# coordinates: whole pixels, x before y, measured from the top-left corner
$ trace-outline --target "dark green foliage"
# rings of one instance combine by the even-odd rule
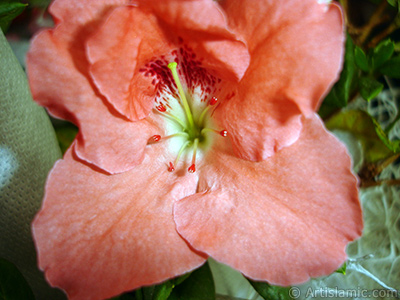
[[[290,287],[286,287],[274,286],[269,284],[265,282],[261,282],[253,281],[248,279],[251,284],[258,294],[266,300],[288,300],[293,299],[290,295]]]
[[[0,4],[0,25],[1,29],[4,33],[7,31],[10,24],[14,18],[21,14],[27,5],[19,2],[8,0],[2,0]]]
[[[25,279],[15,265],[8,261],[0,257],[0,300],[34,300],[35,298],[33,293],[30,287]]]

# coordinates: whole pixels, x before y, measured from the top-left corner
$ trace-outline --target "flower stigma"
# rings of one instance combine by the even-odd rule
[[[157,59],[155,63],[148,64],[152,69],[144,74],[154,75],[158,79],[156,103],[154,111],[157,114],[162,116],[169,124],[173,123],[174,133],[163,136],[158,133],[149,138],[148,144],[152,144],[172,139],[180,140],[180,146],[177,152],[175,160],[167,163],[167,170],[171,172],[175,171],[184,153],[192,153],[190,165],[187,170],[190,174],[196,172],[196,162],[199,150],[203,151],[210,145],[210,139],[209,135],[217,134],[226,138],[228,134],[227,130],[218,130],[211,128],[212,124],[210,118],[215,108],[217,107],[218,99],[210,94],[217,91],[214,84],[221,81],[203,71],[205,70],[192,62],[192,64],[188,63],[189,67],[184,65],[185,61],[178,66],[178,58],[174,61],[167,63]],[[182,84],[181,77],[185,79]]]

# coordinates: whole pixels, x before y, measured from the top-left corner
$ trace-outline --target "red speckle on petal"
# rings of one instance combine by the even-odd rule
[[[196,171],[195,164],[193,164],[188,168],[188,172],[190,173],[194,173]]]
[[[213,106],[214,105],[218,102],[218,99],[216,97],[212,97],[210,101],[209,100],[209,105]]]
[[[168,170],[169,172],[173,172],[175,169],[175,167],[173,163],[171,162],[169,162]]]
[[[156,105],[156,109],[161,112],[165,112],[166,111],[166,107],[162,104],[161,104],[157,106]]]
[[[224,137],[227,137],[228,133],[228,131],[226,130],[222,130],[221,132],[220,130],[220,135]]]

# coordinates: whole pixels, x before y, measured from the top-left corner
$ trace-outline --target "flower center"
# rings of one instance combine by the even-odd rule
[[[149,140],[149,144],[156,143],[172,139],[179,140],[180,146],[177,151],[175,160],[167,163],[168,171],[173,172],[177,167],[183,154],[191,151],[191,162],[187,172],[194,173],[196,170],[196,158],[199,150],[204,150],[210,145],[210,135],[217,134],[225,138],[228,134],[226,130],[217,130],[212,128],[210,116],[217,106],[218,99],[210,95],[211,88],[204,88],[204,84],[189,86],[188,80],[185,81],[186,88],[182,85],[179,74],[184,74],[188,70],[180,71],[177,70],[178,63],[174,61],[167,64],[168,74],[165,74],[165,69],[160,77],[164,77],[164,83],[161,87],[162,91],[158,100],[156,100],[155,111],[168,121],[173,124],[173,133],[167,136],[153,135]],[[195,101],[199,99],[199,94],[202,96],[201,101]]]

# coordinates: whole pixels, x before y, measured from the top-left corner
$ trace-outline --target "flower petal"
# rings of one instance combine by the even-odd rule
[[[334,4],[319,3],[315,0],[273,1],[275,0],[259,1],[244,0],[239,2],[230,0],[225,0],[223,5],[231,26],[244,37],[248,45],[252,60],[249,74],[253,74],[253,81],[258,77],[255,73],[268,74],[269,78],[266,82],[267,95],[273,96],[283,90],[285,95],[298,105],[304,115],[312,114],[319,106],[323,97],[329,90],[338,77],[341,68],[344,48],[344,39],[343,16],[340,8]],[[258,82],[264,82],[264,76]]]
[[[265,159],[277,151],[294,143],[299,136],[301,129],[300,114],[311,115],[318,107],[322,98],[337,78],[341,67],[344,37],[341,10],[335,5],[318,4],[316,0],[282,1],[227,1],[222,2],[232,27],[244,37],[248,44],[251,57],[250,65],[238,87],[231,92],[231,99],[214,114],[231,134],[235,151],[241,158],[257,161]]]
[[[250,61],[247,45],[227,26],[226,16],[217,2],[212,0],[179,1],[181,0],[163,1],[145,0],[164,23],[167,31],[173,32],[187,41],[196,54],[205,59],[202,63],[206,69],[215,71],[217,76],[225,80],[234,81],[239,81],[243,76],[246,71]]]
[[[144,155],[145,147],[148,143],[148,139],[153,135],[161,132],[160,127],[155,125],[150,119],[146,119],[136,122],[132,122],[115,117],[109,113],[104,105],[85,107],[86,120],[82,124],[78,123],[80,130],[77,136],[76,143],[73,148],[77,156],[82,160],[92,165],[96,166],[110,174],[114,174],[124,172],[133,168],[142,162]]]
[[[146,77],[138,71],[148,62],[164,56],[170,55],[174,49],[181,47],[189,47],[197,57],[202,59],[202,66],[211,71],[215,72],[220,78],[232,81],[238,81],[243,75],[248,66],[249,56],[245,44],[237,39],[235,35],[228,30],[225,18],[218,5],[212,1],[168,1],[162,2],[142,1],[138,7],[123,7],[116,9],[96,34],[91,37],[87,45],[88,55],[91,64],[90,71],[94,81],[100,91],[117,110],[131,120],[137,120],[146,117],[154,104],[153,100],[156,92],[152,83],[153,77]]]
[[[232,141],[234,150],[236,155],[243,159],[254,161],[261,161],[266,159],[271,156],[276,152],[294,143],[299,137],[302,127],[301,118],[301,114],[297,106],[286,97],[282,95],[268,96],[264,96],[264,91],[268,78],[265,77],[265,83],[254,78],[254,85],[247,84],[241,85],[232,91],[225,88],[226,96],[222,98],[222,105],[215,110],[214,118],[217,120],[221,127],[226,128]]]
[[[361,235],[362,223],[361,212],[357,192],[357,181],[351,171],[351,162],[344,146],[325,130],[317,116],[304,121],[304,129],[300,138],[295,144],[282,150],[268,160],[258,163],[240,160],[228,152],[213,151],[201,167],[198,193],[174,203],[174,215],[178,232],[196,249],[206,253],[217,260],[237,269],[252,279],[267,281],[272,284],[287,285],[304,282],[311,277],[329,274],[341,265],[346,258],[345,245]]]
[[[129,122],[108,106],[102,96],[96,93],[95,88],[85,72],[86,60],[83,45],[86,36],[80,36],[73,40],[75,27],[67,21],[58,25],[55,30],[47,30],[42,32],[34,38],[28,56],[28,73],[33,96],[36,101],[47,108],[51,114],[57,117],[71,121],[80,127],[80,131],[75,149],[78,156],[82,159],[110,173],[116,173],[128,170],[143,160],[143,151],[149,137],[154,134],[155,128],[151,121]],[[64,1],[57,1],[52,5],[53,10],[59,6]],[[95,14],[89,8],[95,4],[91,2],[86,6],[90,13]],[[71,17],[66,7],[65,18]],[[84,26],[86,31],[94,30],[89,26]],[[78,21],[85,23],[80,18]],[[72,0],[71,5],[75,7]]]
[[[39,104],[46,107],[55,116],[75,122],[75,117],[70,114],[79,111],[86,102],[91,100],[98,101],[98,98],[92,99],[93,89],[88,72],[88,64],[85,51],[85,44],[88,37],[97,29],[103,18],[109,14],[115,6],[129,3],[129,0],[104,0],[83,2],[76,0],[56,0],[51,5],[49,9],[56,23],[56,27],[42,32],[33,39],[27,57],[27,65],[29,80],[34,98]],[[90,97],[83,97],[86,93],[90,93]]]
[[[152,84],[153,77],[146,77],[138,70],[153,58],[172,51],[171,46],[159,25],[156,16],[148,11],[143,11],[136,7],[120,7],[115,10],[96,34],[89,39],[87,46],[88,57],[91,64],[90,71],[93,79],[100,91],[117,110],[131,120],[139,120],[145,118],[149,113],[154,104],[156,90]]]
[[[189,271],[204,263],[205,258],[193,251],[177,233],[173,222],[172,209],[173,202],[196,191],[197,176],[180,177],[176,174],[168,172],[163,156],[164,148],[154,145],[148,148],[144,162],[129,172],[111,176],[100,173],[76,161],[69,150],[65,156],[64,160],[58,161],[49,178],[46,188],[46,194],[42,209],[35,219],[33,225],[33,233],[38,251],[40,268],[46,272],[46,277],[51,284],[63,288],[67,293],[71,300],[84,299],[104,299],[141,286],[154,284]]]

